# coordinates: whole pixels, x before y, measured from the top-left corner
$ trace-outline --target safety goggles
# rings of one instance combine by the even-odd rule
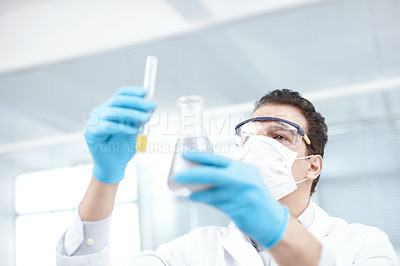
[[[250,137],[254,135],[261,135],[273,138],[281,143],[286,146],[295,145],[300,147],[302,139],[303,139],[307,145],[311,144],[309,139],[304,130],[297,124],[287,120],[279,118],[273,117],[256,117],[244,121],[235,126],[236,144],[239,146],[243,146]]]

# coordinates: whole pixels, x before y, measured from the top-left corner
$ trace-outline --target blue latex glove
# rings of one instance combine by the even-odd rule
[[[224,157],[209,153],[188,152],[183,154],[183,157],[192,161],[206,165],[182,171],[175,176],[175,181],[184,184],[208,184],[214,186],[213,189],[197,192],[190,195],[190,199],[194,201],[201,201],[211,205],[223,211],[229,215],[241,231],[252,237],[266,248],[270,248],[280,241],[287,229],[290,215],[287,207],[283,206],[274,199],[268,191],[257,168],[247,164],[231,160]]]
[[[106,183],[116,183],[122,180],[124,176],[126,166],[136,152],[136,139],[138,131],[139,122],[147,122],[151,116],[147,113],[155,109],[155,102],[143,98],[146,93],[145,89],[141,87],[130,87],[121,87],[108,101],[94,109],[91,113],[86,125],[85,137],[94,162],[93,176],[100,181]]]

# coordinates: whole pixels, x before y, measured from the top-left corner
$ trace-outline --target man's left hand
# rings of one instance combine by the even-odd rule
[[[175,176],[175,181],[184,184],[208,184],[213,186],[212,189],[196,192],[190,195],[190,200],[204,202],[213,206],[227,213],[235,223],[237,227],[257,241],[266,248],[270,248],[280,241],[287,229],[290,216],[288,208],[277,202],[271,195],[267,189],[257,168],[251,165],[231,160],[227,158],[209,153],[191,152],[187,152],[182,155],[186,159],[202,164],[203,166],[182,171]]]

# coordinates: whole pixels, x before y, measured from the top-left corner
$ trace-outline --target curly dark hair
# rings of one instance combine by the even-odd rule
[[[291,105],[301,111],[307,122],[307,128],[304,129],[311,142],[311,145],[307,145],[307,155],[313,155],[320,154],[323,158],[325,146],[328,140],[327,132],[328,128],[325,122],[325,118],[318,112],[310,101],[302,97],[300,93],[289,89],[278,89],[268,93],[255,103],[254,111],[267,104]],[[315,188],[319,180],[320,174],[313,182],[311,187],[310,194],[311,195],[315,192]]]

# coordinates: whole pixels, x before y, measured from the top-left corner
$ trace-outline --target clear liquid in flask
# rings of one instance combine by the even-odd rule
[[[189,137],[179,138],[176,144],[173,158],[171,168],[169,174],[168,181],[168,185],[169,189],[179,196],[186,197],[192,193],[198,191],[210,189],[213,186],[201,184],[182,184],[174,182],[174,178],[177,173],[190,168],[202,166],[202,165],[186,159],[182,157],[182,153],[186,151],[207,152],[212,152],[212,146],[210,140],[205,136],[199,136],[197,137]]]

